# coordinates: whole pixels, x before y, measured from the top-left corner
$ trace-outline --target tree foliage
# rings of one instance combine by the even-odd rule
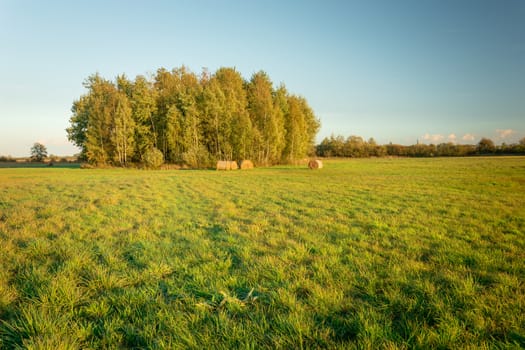
[[[169,71],[161,67],[150,80],[138,75],[133,82],[123,75],[117,77],[115,82],[103,78],[97,74],[90,76],[84,84],[88,92],[73,103],[68,138],[81,149],[83,157],[93,164],[126,166],[130,162],[146,163],[153,149],[159,150],[165,162],[186,164],[192,167],[206,167],[220,159],[233,160],[252,159],[259,164],[274,164],[285,161],[290,162],[306,156],[314,147],[314,139],[320,125],[312,110],[305,99],[288,93],[283,85],[276,89],[266,72],[256,72],[248,82],[233,68],[220,68],[213,75],[204,70],[199,77],[184,66]]]
[[[482,138],[479,142],[477,146],[477,152],[480,154],[490,154],[495,153],[496,149],[494,142],[490,139],[486,138]]]
[[[358,158],[363,157],[399,156],[404,157],[432,157],[436,156],[445,157],[468,156],[492,154],[525,154],[525,138],[518,143],[508,145],[504,143],[500,146],[496,146],[493,141],[487,138],[482,138],[477,145],[458,144],[450,142],[436,145],[432,144],[424,144],[418,143],[410,146],[396,144],[378,145],[372,137],[366,142],[359,136],[350,136],[346,139],[342,136],[332,136],[323,139],[321,143],[317,145],[316,150],[317,155],[327,157],[354,157]]]
[[[156,148],[152,146],[152,147],[145,151],[143,155],[143,162],[145,167],[151,169],[156,169],[160,168],[164,161],[163,155],[161,151]]]
[[[34,161],[40,162],[44,160],[47,156],[47,149],[42,143],[36,142],[35,142],[31,148],[30,152],[31,154],[31,159]]]

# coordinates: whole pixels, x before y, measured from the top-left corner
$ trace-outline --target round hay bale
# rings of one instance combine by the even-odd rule
[[[242,160],[240,163],[240,168],[241,170],[250,169],[254,168],[253,162],[250,160]]]
[[[311,169],[319,169],[323,168],[323,165],[321,160],[310,160],[308,163],[308,167]]]
[[[217,163],[216,170],[234,170],[238,169],[238,165],[237,165],[236,161],[231,161],[219,160]]]
[[[216,170],[229,170],[228,167],[228,163],[227,161],[219,160],[218,162],[217,160]]]

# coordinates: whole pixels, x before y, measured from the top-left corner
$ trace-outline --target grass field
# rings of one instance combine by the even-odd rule
[[[0,169],[0,348],[60,349],[117,348],[254,348],[339,348],[343,349],[418,348],[525,348],[525,157],[506,158],[368,159],[325,162],[325,168],[316,172],[297,167],[279,167],[230,172],[198,171],[85,170],[57,168]]]

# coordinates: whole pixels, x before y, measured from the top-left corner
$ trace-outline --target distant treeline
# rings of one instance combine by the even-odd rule
[[[342,136],[332,136],[324,139],[316,148],[316,155],[323,157],[372,157],[393,156],[416,157],[451,156],[497,155],[525,154],[525,138],[521,139],[519,143],[496,146],[493,141],[487,138],[482,138],[477,145],[464,145],[452,143],[442,143],[437,145],[431,144],[418,144],[407,146],[396,144],[378,145],[372,137],[367,142],[361,136],[350,136],[346,138]]]
[[[268,75],[262,71],[254,74],[248,82],[234,68],[221,68],[211,75],[206,69],[199,76],[183,67],[169,71],[161,67],[150,80],[141,75],[130,81],[125,75],[118,76],[115,81],[107,80],[97,74],[91,76],[83,83],[88,92],[73,103],[70,126],[67,130],[69,140],[81,148],[81,156],[92,164],[125,166],[130,163],[155,163],[159,160],[169,163],[185,164],[194,167],[208,167],[219,159],[230,160],[250,159],[259,164],[274,164],[302,158],[315,151],[314,139],[321,125],[305,99],[289,93],[283,84],[275,89]]]
[[[45,159],[39,160],[37,161],[39,162],[44,161],[44,162],[67,163],[73,163],[78,161],[77,157],[75,156],[61,156],[52,155],[45,157]],[[33,159],[30,157],[14,157],[7,155],[9,156],[0,156],[0,162],[6,163],[23,162],[34,162],[38,160]]]

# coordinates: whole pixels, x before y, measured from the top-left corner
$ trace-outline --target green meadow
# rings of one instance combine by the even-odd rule
[[[525,157],[472,158],[326,160],[323,169],[313,171],[302,167],[286,166],[227,172],[204,170],[152,171],[121,169],[28,168],[0,169],[0,349],[103,349],[124,348],[157,349],[299,349],[494,348],[509,349],[525,347]]]

